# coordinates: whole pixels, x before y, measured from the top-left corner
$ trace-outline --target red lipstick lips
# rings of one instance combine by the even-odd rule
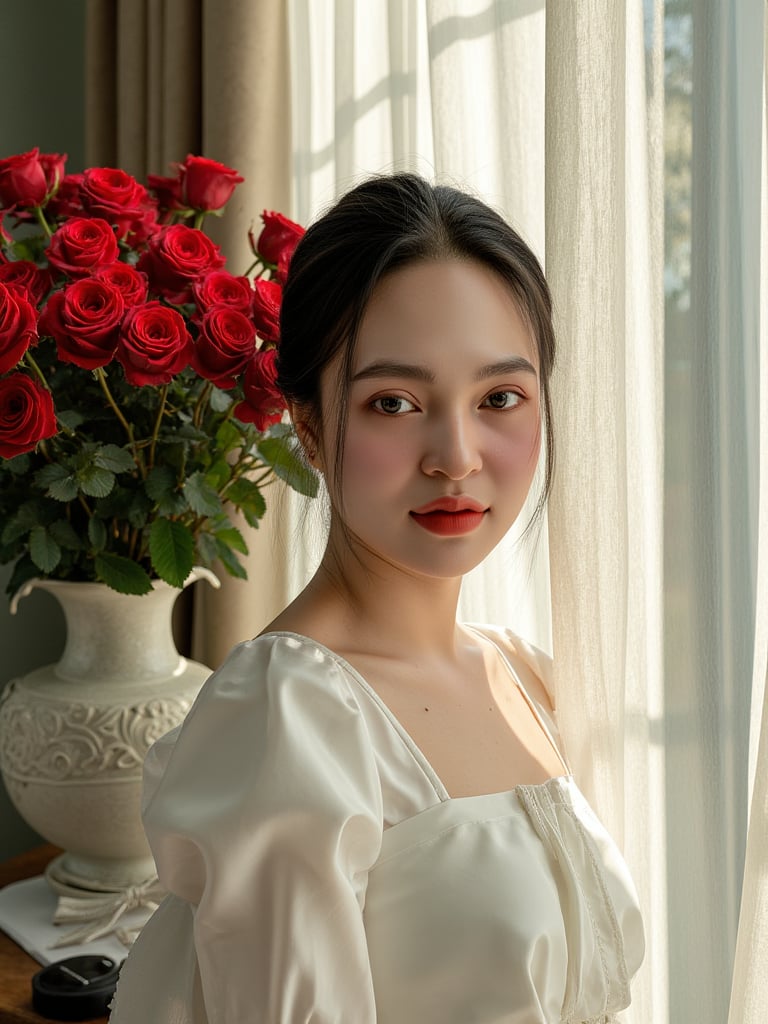
[[[432,533],[444,536],[458,536],[471,532],[479,526],[488,508],[474,499],[466,496],[444,496],[426,504],[410,512],[411,518],[422,527]]]

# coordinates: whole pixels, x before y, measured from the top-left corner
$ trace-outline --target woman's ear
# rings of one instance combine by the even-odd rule
[[[322,471],[322,467],[319,452],[319,442],[315,431],[308,416],[307,410],[296,405],[290,404],[289,411],[292,422],[298,438],[301,444],[308,462],[316,469]]]

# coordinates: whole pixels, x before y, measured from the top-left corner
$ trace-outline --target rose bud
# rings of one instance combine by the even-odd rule
[[[251,311],[253,295],[249,279],[243,276],[237,277],[225,270],[215,270],[196,281],[193,287],[194,295],[198,308],[203,313],[217,305],[225,305],[249,315]]]
[[[39,157],[39,148],[0,160],[0,207],[17,207],[27,208],[41,205],[48,191],[45,172]]]
[[[51,219],[60,219],[82,215],[83,211],[80,189],[83,177],[82,173],[65,175],[54,195],[50,198],[46,207],[46,216]]]
[[[193,345],[184,320],[180,313],[159,302],[153,301],[130,308],[124,318],[117,351],[117,359],[122,366],[129,384],[137,386],[166,384],[178,373],[189,365],[193,352]]]
[[[9,459],[34,449],[38,442],[57,434],[57,427],[54,407],[51,393],[37,381],[19,371],[0,379],[0,458]]]
[[[241,311],[225,306],[212,307],[204,316],[200,326],[200,333],[195,343],[191,364],[198,374],[222,389],[235,387],[236,378],[243,370],[256,351],[256,337],[253,323]]]
[[[220,211],[230,199],[236,186],[245,180],[236,171],[214,160],[203,157],[188,155],[186,161],[179,165],[182,187],[182,203],[188,207],[198,211]]]
[[[152,288],[173,304],[181,304],[192,300],[192,286],[199,278],[212,270],[221,268],[225,262],[219,248],[200,230],[178,224],[165,227],[154,237],[150,239],[147,250],[142,254],[137,265],[139,269],[147,274]]]
[[[135,178],[118,168],[90,168],[83,173],[80,191],[84,209],[90,216],[102,218],[116,228],[117,238],[124,238],[137,225],[141,225],[148,211],[153,210],[153,204],[148,192]]]
[[[266,343],[277,344],[279,340],[279,320],[282,295],[282,287],[276,282],[258,278],[254,283],[252,313],[257,332]]]
[[[44,171],[48,193],[54,192],[65,177],[65,166],[67,158],[67,154],[48,153],[40,153],[38,159]]]
[[[110,362],[114,355],[125,307],[122,296],[117,288],[105,281],[87,278],[75,282],[66,288],[51,295],[40,317],[38,329],[41,336],[52,336],[56,342],[59,359],[89,370],[104,366]]]
[[[71,277],[78,278],[88,276],[100,267],[115,262],[119,256],[119,246],[113,230],[105,221],[97,218],[78,217],[69,220],[56,230],[51,238],[47,252],[48,261],[51,266]]]
[[[147,178],[147,184],[150,190],[154,195],[161,211],[166,212],[183,209],[181,185],[180,176],[171,177],[149,174]]]
[[[305,233],[304,228],[277,212],[270,212],[265,210],[262,215],[264,226],[254,247],[251,234],[251,242],[254,254],[260,256],[265,262],[277,266],[280,261],[281,255],[286,254],[283,258],[289,260],[298,243]]]
[[[284,398],[276,383],[276,349],[258,350],[247,365],[243,381],[244,401],[238,403],[232,414],[243,422],[255,424],[258,430],[264,431],[271,425],[280,421],[287,406]]]
[[[0,282],[0,376],[15,367],[29,347],[37,342],[38,338],[36,311],[24,295],[15,289]]]

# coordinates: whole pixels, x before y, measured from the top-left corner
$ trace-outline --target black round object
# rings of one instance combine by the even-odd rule
[[[82,1021],[106,1015],[116,986],[120,967],[114,960],[104,956],[83,955],[64,959],[53,963],[37,972],[32,979],[32,1000],[35,1010],[41,1015],[53,1020],[70,1021]]]

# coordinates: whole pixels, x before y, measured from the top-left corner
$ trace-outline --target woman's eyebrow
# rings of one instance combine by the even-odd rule
[[[421,365],[382,360],[377,360],[357,371],[351,378],[352,382],[368,379],[398,377],[416,380],[430,384],[435,383],[435,374],[429,369]],[[475,375],[474,379],[479,381],[494,377],[521,372],[531,373],[536,376],[536,370],[530,361],[520,356],[514,356],[482,367]]]

